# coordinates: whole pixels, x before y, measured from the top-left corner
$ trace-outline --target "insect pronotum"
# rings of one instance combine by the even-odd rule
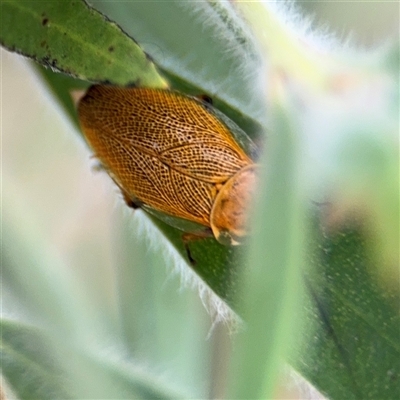
[[[109,86],[93,85],[81,100],[78,107],[80,123],[86,138],[98,159],[122,191],[128,205],[142,208],[187,232],[202,236],[213,236],[222,244],[238,244],[247,233],[246,217],[248,204],[254,190],[257,176],[257,166],[249,155],[255,148],[250,139],[232,122],[208,104],[198,99],[167,90],[143,88],[121,88]],[[190,227],[184,222],[193,223]]]

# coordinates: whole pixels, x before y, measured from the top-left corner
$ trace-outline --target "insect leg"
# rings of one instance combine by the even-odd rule
[[[210,105],[213,105],[213,101],[211,97],[205,94],[200,94],[202,95],[197,95],[196,97],[203,102]]]
[[[118,182],[114,175],[99,161],[98,160],[94,166],[93,165],[93,170],[98,172],[101,171],[106,171],[121,191],[124,200],[128,207],[135,209],[142,208],[140,207],[144,204],[137,199],[133,199],[122,187]],[[92,158],[97,158],[96,156],[92,156]]]
[[[205,231],[194,233],[183,233],[182,235],[182,239],[185,250],[188,258],[191,265],[195,266],[197,263],[195,259],[194,259],[192,255],[189,247],[189,243],[199,240],[211,237],[213,236],[212,231],[208,229],[203,230]]]
[[[136,209],[138,209],[142,207],[143,203],[141,202],[137,199],[132,198],[132,196],[128,195],[127,192],[120,188],[124,200],[127,206],[135,210]]]

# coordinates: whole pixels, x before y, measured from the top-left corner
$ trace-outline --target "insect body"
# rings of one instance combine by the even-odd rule
[[[213,234],[218,241],[225,244],[238,244],[246,234],[246,209],[255,186],[257,167],[244,149],[251,153],[255,146],[240,129],[210,106],[196,99],[172,91],[143,88],[122,88],[96,85],[91,87],[79,104],[78,111],[82,129],[95,154],[121,189],[128,204],[142,207],[148,211],[201,225],[206,233]]]

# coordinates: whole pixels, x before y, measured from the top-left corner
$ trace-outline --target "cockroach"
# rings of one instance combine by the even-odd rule
[[[247,234],[247,210],[256,185],[258,168],[255,162],[256,147],[249,137],[232,121],[205,101],[170,90],[145,88],[126,88],[98,85],[93,85],[79,102],[78,109],[80,123],[85,136],[99,161],[122,191],[126,203],[132,207],[139,207],[185,232],[202,237],[213,236],[221,243],[227,245],[238,245]]]

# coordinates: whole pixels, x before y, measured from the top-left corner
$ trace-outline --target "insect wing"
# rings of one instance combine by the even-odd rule
[[[208,226],[210,212],[216,193],[216,184],[224,182],[238,170],[251,162],[223,124],[200,103],[193,99],[170,91],[141,88],[120,88],[96,85],[91,87],[79,105],[79,116],[84,133],[96,155],[127,194],[136,197],[145,204],[158,210]]]

